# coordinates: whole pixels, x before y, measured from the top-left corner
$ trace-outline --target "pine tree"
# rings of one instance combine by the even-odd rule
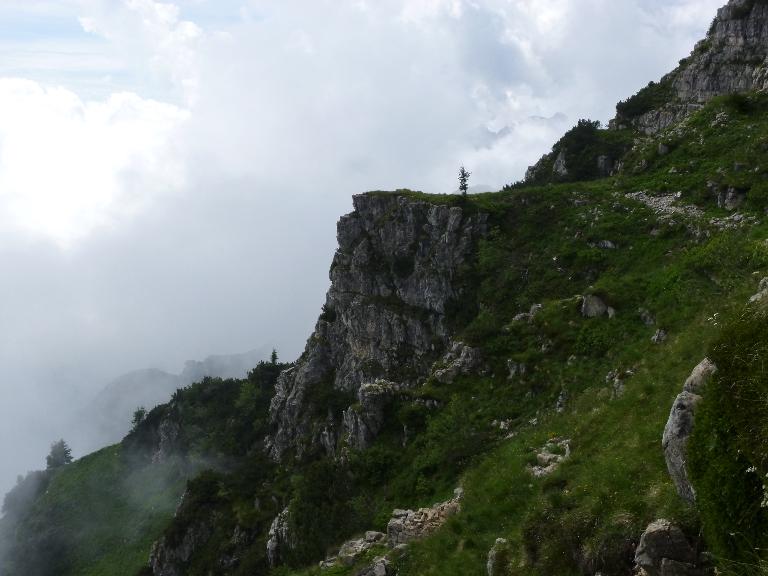
[[[459,173],[459,188],[463,196],[467,196],[468,186],[468,181],[471,173],[466,170],[464,166],[461,166]]]
[[[73,459],[70,448],[65,441],[62,439],[51,445],[50,453],[46,458],[47,469],[50,470],[62,467],[67,464],[71,463]]]

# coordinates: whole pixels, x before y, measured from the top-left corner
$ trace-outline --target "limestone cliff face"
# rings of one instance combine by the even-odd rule
[[[271,406],[272,432],[266,444],[272,457],[279,460],[289,452],[299,458],[309,450],[321,447],[329,454],[335,454],[342,443],[362,449],[375,435],[381,419],[381,404],[388,401],[398,390],[415,384],[428,373],[434,361],[444,353],[452,336],[446,322],[446,311],[450,303],[460,295],[459,273],[472,254],[477,241],[487,230],[487,215],[466,213],[462,207],[433,204],[402,195],[375,193],[354,196],[354,211],[339,220],[337,234],[339,246],[330,271],[331,284],[321,316],[303,354],[295,366],[280,376]]]
[[[705,39],[698,43],[690,57],[683,61],[679,67],[663,79],[661,83],[668,83],[673,91],[671,101],[664,107],[647,112],[634,121],[635,126],[650,134],[665,129],[716,96],[754,90],[765,90],[768,86],[768,3],[763,0],[732,0],[719,10]]]

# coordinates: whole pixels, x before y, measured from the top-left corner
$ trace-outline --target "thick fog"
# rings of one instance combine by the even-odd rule
[[[351,195],[365,190],[407,188],[452,193],[459,165],[468,166],[475,189],[493,190],[515,180],[580,117],[609,120],[615,103],[672,68],[704,33],[722,0],[183,0],[173,3],[148,0],[10,0],[0,3],[0,265],[0,493],[20,474],[42,466],[51,441],[79,437],[71,421],[111,379],[136,368],[157,368],[178,374],[187,359],[275,346],[284,360],[296,358],[310,333],[327,289],[327,272],[335,246],[335,221],[351,208]],[[88,443],[72,441],[77,456]]]

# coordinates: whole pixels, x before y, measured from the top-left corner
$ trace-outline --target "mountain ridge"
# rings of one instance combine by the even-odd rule
[[[3,575],[184,576],[269,574],[275,576],[543,575],[690,576],[767,573],[768,516],[765,511],[768,440],[762,398],[767,394],[765,311],[768,275],[768,96],[742,84],[731,73],[735,57],[726,41],[720,61],[714,44],[677,70],[698,102],[668,126],[648,131],[642,121],[604,129],[582,120],[531,173],[529,180],[488,194],[433,196],[406,190],[355,195],[353,213],[341,217],[327,300],[303,355],[294,363],[261,362],[243,379],[208,378],[176,392],[169,403],[154,408],[122,442],[66,466],[25,479],[7,498],[0,530],[6,550],[0,566]],[[766,2],[733,0],[720,10],[708,37],[768,29]],[[705,63],[723,71],[724,83],[711,84],[679,70],[706,70]],[[653,93],[654,111],[669,105],[668,94]],[[753,74],[762,64],[742,65],[739,74]],[[700,369],[710,356],[717,371]]]

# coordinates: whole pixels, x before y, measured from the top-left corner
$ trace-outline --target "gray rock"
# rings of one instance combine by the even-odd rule
[[[163,418],[157,428],[157,438],[158,436],[157,446],[152,456],[152,462],[156,464],[167,461],[178,449],[178,441],[181,430],[180,424],[175,420],[173,412],[172,414]]]
[[[660,328],[654,333],[654,336],[650,340],[655,344],[661,344],[665,342],[668,336],[668,332],[664,329]]]
[[[433,377],[438,381],[444,383],[452,383],[459,375],[483,374],[487,371],[483,361],[482,356],[479,350],[468,346],[460,342],[454,342],[448,351],[438,363],[434,367]]]
[[[768,277],[762,278],[759,284],[757,293],[750,297],[749,302],[754,303],[759,302],[768,296]]]
[[[599,175],[604,177],[609,176],[613,173],[615,168],[615,164],[613,160],[608,156],[604,155],[597,156],[597,167]]]
[[[553,175],[560,177],[564,177],[568,175],[568,171],[566,163],[566,154],[564,149],[561,149],[554,163],[553,168]]]
[[[571,453],[570,446],[570,439],[562,439],[554,438],[547,443],[536,456],[537,464],[528,466],[528,470],[535,478],[539,478],[547,476],[553,473],[563,462],[569,458]]]
[[[587,295],[582,298],[581,313],[583,317],[592,318],[603,316],[608,314],[608,307],[602,299],[594,295]]]
[[[356,397],[362,385],[379,379],[394,381],[404,388],[414,386],[429,374],[433,365],[446,351],[452,335],[445,321],[446,305],[460,294],[459,271],[473,253],[477,241],[487,233],[487,214],[467,214],[458,206],[436,205],[395,194],[367,194],[353,197],[355,211],[340,220],[338,226],[338,248],[331,269],[331,285],[326,298],[325,310],[296,365],[279,376],[270,410],[273,432],[267,440],[267,448],[273,459],[280,460],[288,453],[299,458],[314,447],[338,451],[343,436],[356,427],[350,416],[345,428],[341,413],[317,418],[317,407],[311,406],[314,389],[331,388]],[[364,443],[370,440],[368,433],[355,434]]]
[[[705,40],[698,43],[690,57],[681,62],[680,66],[661,80],[671,85],[672,95],[668,104],[645,114],[633,121],[634,126],[648,134],[655,134],[678,122],[716,96],[768,88],[768,68],[766,62],[768,52],[768,5],[758,2],[751,5],[752,0],[732,0],[720,9]],[[620,122],[616,119],[614,125]]]
[[[667,155],[670,151],[670,149],[668,145],[662,142],[660,142],[657,151],[659,156],[663,156]]]
[[[747,194],[745,190],[732,187],[728,187],[728,188],[719,192],[717,199],[718,203],[718,207],[723,208],[729,211],[733,211],[740,207],[744,203]]]
[[[705,358],[694,369],[684,384],[684,390],[675,398],[662,438],[662,445],[668,470],[679,495],[688,502],[694,502],[696,497],[694,488],[689,478],[687,468],[687,444],[694,425],[696,406],[702,400],[700,395],[706,382],[716,371],[716,367],[709,359]]]
[[[498,538],[488,553],[486,565],[486,571],[488,576],[502,576],[508,573],[509,558],[508,541],[503,538]]]
[[[286,549],[292,548],[293,544],[290,532],[289,523],[289,510],[287,507],[273,520],[268,533],[268,539],[266,547],[269,566],[274,567],[280,564],[283,559]]]
[[[460,510],[464,490],[457,488],[451,500],[437,504],[430,508],[422,508],[416,511],[410,510],[395,510],[387,526],[387,537],[389,546],[394,548],[399,545],[423,538],[431,534],[445,523],[448,518]]]
[[[705,358],[694,368],[692,372],[686,380],[684,384],[684,391],[694,394],[701,394],[703,390],[703,387],[712,375],[716,373],[717,369],[715,365],[709,358]]]
[[[154,543],[150,552],[149,565],[154,576],[184,576],[186,563],[191,559],[196,550],[206,543],[214,531],[213,518],[205,515],[197,514],[198,520],[185,527],[183,534],[176,538],[173,545],[164,537]],[[185,508],[190,506],[189,494],[185,493],[178,507],[177,514]]]
[[[385,557],[379,557],[374,559],[371,564],[357,573],[356,576],[388,576],[392,574],[389,560]]]
[[[642,535],[635,554],[635,562],[638,568],[644,570],[647,576],[693,576],[701,573],[696,567],[698,559],[696,551],[692,547],[679,527],[664,519],[659,519],[650,524]]]
[[[675,398],[663,435],[662,444],[668,469],[679,495],[689,502],[695,502],[695,491],[689,479],[687,469],[687,443],[693,428],[696,406],[701,400],[701,396],[684,391]]]
[[[343,436],[346,441],[346,445],[358,450],[365,450],[379,433],[384,423],[384,412],[386,407],[396,395],[400,387],[395,383],[380,379],[373,382],[364,382],[357,391],[358,401],[357,405],[349,408],[343,412],[342,417]]]

